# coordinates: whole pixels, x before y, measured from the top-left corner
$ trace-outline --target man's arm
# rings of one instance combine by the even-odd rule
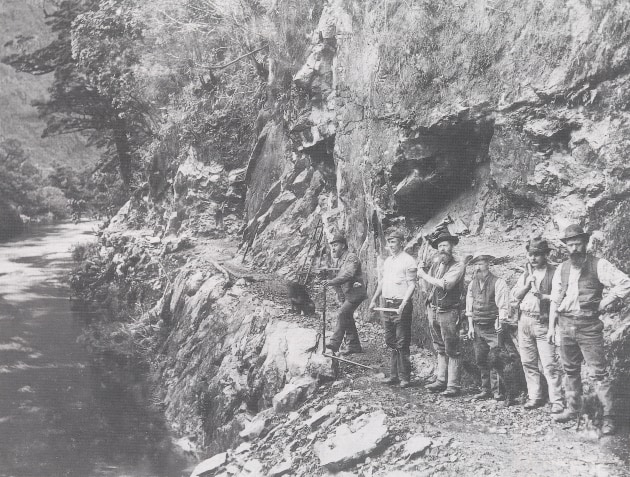
[[[406,276],[407,288],[401,304],[398,311],[398,314],[402,314],[402,312],[407,303],[410,301],[416,286],[416,278],[417,270],[415,262],[411,261],[409,266],[406,271]]]
[[[472,297],[472,281],[468,286],[466,296],[465,313],[468,318],[468,322],[469,326],[468,331],[468,337],[473,340],[474,336],[474,331],[472,307],[473,298]]]
[[[509,317],[509,290],[507,284],[503,278],[497,278],[495,285],[495,302],[498,308],[499,315],[495,325],[496,330],[501,330],[501,323],[506,322]]]
[[[619,270],[607,260],[603,259],[599,259],[597,267],[597,272],[600,282],[605,286],[611,288],[602,300],[599,308],[601,312],[606,309],[611,303],[617,299],[626,299],[630,293],[630,278],[624,273]]]
[[[511,291],[511,295],[514,302],[520,302],[527,294],[531,288],[531,281],[526,281],[526,276],[530,276],[525,271],[519,278],[516,284]]]
[[[551,294],[549,322],[547,336],[547,341],[553,345],[555,342],[555,331],[557,320],[557,308],[559,304],[558,301],[562,299],[560,295],[561,283],[561,267],[558,267],[556,270],[552,279],[552,285]]]
[[[349,254],[343,264],[336,277],[328,281],[326,285],[336,286],[351,281],[355,277],[360,264],[358,257],[353,253],[349,253]]]
[[[418,268],[418,277],[436,287],[446,291],[450,290],[456,286],[465,274],[465,263],[462,261],[458,261],[440,278],[431,277],[423,268]]]

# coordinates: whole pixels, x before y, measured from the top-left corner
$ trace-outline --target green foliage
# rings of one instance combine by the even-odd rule
[[[4,140],[0,145],[0,199],[12,203],[20,208],[25,214],[30,215],[34,214],[38,208],[37,191],[41,184],[42,179],[38,169],[30,162],[18,140]]]

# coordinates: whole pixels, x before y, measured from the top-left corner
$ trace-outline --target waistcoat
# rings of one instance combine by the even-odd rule
[[[602,294],[604,286],[599,280],[597,272],[597,266],[599,259],[589,254],[586,258],[586,260],[582,267],[578,283],[578,297],[581,310],[597,311],[602,298]],[[570,259],[561,264],[561,298],[560,302],[565,298],[569,283],[569,279],[571,264]]]
[[[488,275],[485,286],[482,290],[480,280],[476,277],[472,280],[471,291],[473,302],[472,307],[473,317],[473,321],[481,321],[494,320],[498,315],[498,308],[495,299],[495,285],[498,278],[491,273]]]

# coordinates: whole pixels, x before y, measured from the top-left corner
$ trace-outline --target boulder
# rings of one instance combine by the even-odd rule
[[[316,427],[331,416],[337,413],[338,407],[336,404],[331,404],[324,407],[311,416],[306,422],[309,427],[314,428]]]
[[[305,376],[293,380],[289,383],[277,394],[272,398],[273,407],[276,412],[288,412],[294,409],[300,404],[306,400],[309,396],[313,394],[317,387],[317,380],[309,376]]]
[[[258,459],[252,459],[254,460],[247,461],[244,465],[241,471],[238,475],[240,477],[262,477],[266,474],[263,473],[263,464]]]
[[[271,423],[271,421],[273,414],[273,409],[266,409],[255,416],[245,427],[239,434],[240,437],[246,439],[250,440],[261,436],[268,428]]]
[[[423,435],[415,435],[408,439],[404,446],[403,456],[413,458],[417,456],[421,455],[432,445],[432,440],[427,437]]]
[[[203,477],[208,475],[212,472],[214,472],[227,462],[227,453],[223,452],[201,462],[194,468],[192,473],[190,477]]]
[[[320,461],[320,464],[332,472],[341,470],[362,460],[382,447],[387,444],[390,434],[385,422],[387,417],[383,411],[377,411],[357,417],[350,425],[343,424],[338,427],[335,434],[323,442],[317,442],[314,446],[314,450]]]
[[[275,465],[269,470],[267,475],[270,477],[279,477],[284,475],[290,473],[292,469],[293,461],[289,459]]]

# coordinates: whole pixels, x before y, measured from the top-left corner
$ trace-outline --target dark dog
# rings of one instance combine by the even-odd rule
[[[291,305],[291,312],[308,315],[312,315],[315,311],[315,304],[310,297],[306,288],[306,286],[294,281],[287,282],[287,290],[289,301]]]
[[[497,373],[503,386],[505,394],[505,405],[510,406],[516,403],[517,398],[523,388],[521,381],[522,370],[520,361],[516,355],[507,352],[503,347],[495,347],[489,350],[488,359],[488,366]]]

